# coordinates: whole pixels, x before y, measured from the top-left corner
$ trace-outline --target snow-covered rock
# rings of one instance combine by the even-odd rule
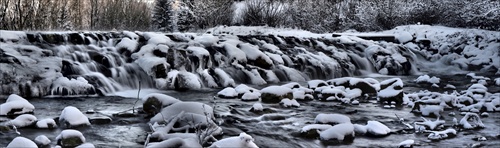
[[[242,101],[258,101],[261,95],[261,93],[256,91],[251,91],[253,92],[247,92],[242,95],[241,98]]]
[[[322,80],[311,80],[307,82],[308,86],[308,88],[313,89],[317,89],[315,88],[320,87],[328,85],[326,81]]]
[[[258,112],[263,111],[264,108],[261,103],[257,103],[253,104],[251,109],[249,110],[253,112]]]
[[[397,104],[402,104],[404,95],[403,94],[403,81],[399,78],[390,78],[392,79],[385,80],[381,82],[380,83],[381,88],[379,92],[378,91],[378,96],[379,102],[386,102],[391,103],[389,102],[394,102]]]
[[[57,144],[63,147],[75,147],[80,145],[86,142],[86,139],[81,132],[76,130],[70,129],[65,129],[67,130],[63,130],[56,138]]]
[[[39,146],[42,147],[48,146],[51,142],[49,138],[44,135],[40,135],[36,137],[34,142]]]
[[[48,129],[56,128],[57,126],[56,121],[55,123],[54,119],[48,118],[47,119],[43,119],[36,122],[36,127],[39,128],[50,128]]]
[[[336,124],[347,123],[351,123],[351,121],[349,117],[345,115],[339,114],[327,114],[319,113],[315,118],[315,123],[324,124]]]
[[[495,84],[495,85],[500,86],[500,78],[496,78],[495,80],[494,78]]]
[[[238,96],[238,92],[232,87],[228,87],[222,90],[217,93],[217,96],[221,98],[237,98]]]
[[[37,144],[31,140],[24,137],[17,137],[13,139],[6,147],[7,148],[38,148]]]
[[[261,101],[265,103],[279,103],[283,98],[293,99],[293,91],[291,88],[283,86],[269,86],[265,88],[264,88],[260,91],[261,93]]]
[[[10,121],[9,122],[8,124],[15,126],[18,128],[26,127],[34,125],[37,121],[37,119],[34,115],[28,114],[23,114]]]
[[[475,113],[468,113],[459,121],[459,125],[463,127],[465,129],[485,128],[485,126],[481,120],[479,115]]]
[[[456,136],[457,132],[455,129],[445,129],[447,130],[439,131],[432,131],[431,134],[428,135],[428,139],[433,140],[440,140],[449,138],[454,137]]]
[[[279,104],[284,107],[300,107],[300,104],[296,101],[298,100],[292,99],[285,98],[281,100]]]
[[[323,141],[333,140],[344,141],[353,141],[355,136],[354,128],[353,124],[349,123],[341,123],[343,124],[338,124],[320,133],[320,139]]]
[[[435,84],[439,84],[440,80],[441,79],[434,76],[430,77],[429,75],[421,75],[423,76],[419,76],[415,81],[415,82],[420,83],[426,83]]]
[[[390,134],[391,130],[385,125],[377,121],[368,121],[366,126],[367,132],[368,135],[375,136],[384,136]]]
[[[6,102],[0,105],[0,115],[19,115],[21,114],[33,112],[35,109],[35,107],[29,102],[25,99],[15,94],[10,94],[6,101]]]
[[[226,138],[220,140],[213,143],[210,147],[213,148],[258,148],[258,147],[254,142],[254,141],[253,137],[245,133],[240,133],[240,135],[238,136]]]
[[[303,127],[300,132],[301,132],[301,136],[307,138],[317,138],[321,132],[326,130],[334,126],[326,124],[310,124]]]
[[[164,94],[156,93],[152,93],[143,97],[142,100],[144,102],[142,106],[143,106],[143,111],[150,114],[154,114],[160,111],[161,111],[161,109],[165,107],[181,101],[175,98]]]
[[[55,80],[52,84],[51,94],[56,95],[85,95],[89,94],[90,91],[94,89],[93,85],[89,84],[89,83],[86,79],[82,77],[78,77],[75,79],[69,79],[66,77],[59,77],[59,78]]]
[[[415,142],[414,140],[410,139],[403,141],[398,144],[398,148],[412,148]]]
[[[81,126],[86,126],[91,125],[87,116],[86,116],[77,108],[72,106],[68,106],[64,108],[59,118],[59,124],[64,127],[69,128],[71,128]]]
[[[213,118],[214,114],[213,109],[211,106],[201,103],[197,102],[178,102],[166,107],[162,109],[160,113],[156,114],[155,116],[150,119],[150,123],[152,123],[156,122],[161,123],[165,122],[164,120],[172,118],[172,117],[177,115],[182,112],[196,114],[205,116],[205,115],[209,118]]]

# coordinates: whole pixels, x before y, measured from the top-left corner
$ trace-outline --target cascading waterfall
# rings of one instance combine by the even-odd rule
[[[393,65],[398,66],[399,62],[394,60],[386,54],[400,54],[396,52],[388,53],[382,50],[369,52],[371,55],[361,55],[351,50],[360,47],[378,46],[379,43],[363,41],[339,37],[305,37],[266,35],[250,35],[246,36],[216,35],[174,34],[131,32],[62,33],[44,33],[4,32],[18,37],[13,39],[4,39],[1,48],[3,59],[12,59],[0,62],[2,68],[18,67],[18,69],[29,68],[25,66],[33,62],[46,69],[19,72],[15,74],[25,74],[24,78],[7,83],[2,82],[0,94],[8,94],[15,93],[32,95],[26,97],[40,97],[48,95],[102,95],[119,91],[139,88],[139,82],[142,88],[169,89],[182,90],[206,87],[221,87],[232,86],[236,83],[249,83],[259,85],[284,81],[306,81],[312,79],[328,79],[345,76],[352,76],[358,68],[370,72],[376,72],[381,68],[387,68],[384,62],[391,61]],[[55,60],[52,65],[43,64],[43,58],[51,58]],[[18,85],[24,89],[9,89]],[[4,77],[11,76],[7,72],[2,72]],[[401,66],[393,70],[405,70]],[[37,90],[36,94],[29,92]],[[30,51],[25,50],[28,46]],[[90,85],[92,89],[86,87]]]

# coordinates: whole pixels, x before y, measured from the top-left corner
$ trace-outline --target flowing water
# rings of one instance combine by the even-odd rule
[[[265,114],[260,114],[248,112],[255,102],[244,102],[237,99],[219,99],[214,97],[219,90],[215,89],[204,89],[206,90],[181,92],[173,91],[160,91],[184,101],[193,101],[206,103],[214,107],[217,119],[224,130],[224,137],[236,136],[241,132],[245,132],[253,136],[257,145],[261,147],[329,147],[317,139],[301,138],[299,132],[303,126],[314,123],[315,116],[320,113],[337,113],[344,114],[350,117],[353,123],[364,124],[370,120],[378,120],[396,132],[388,136],[376,138],[363,136],[356,136],[354,142],[337,145],[333,147],[397,147],[398,143],[411,138],[416,141],[415,146],[432,147],[467,147],[480,142],[484,147],[494,147],[499,145],[500,125],[500,113],[492,112],[489,117],[482,120],[486,127],[485,129],[458,132],[457,137],[436,142],[427,140],[427,133],[399,132],[405,127],[398,122],[396,115],[409,123],[421,120],[419,116],[409,112],[410,108],[405,107],[386,109],[374,101],[357,105],[345,105],[338,102],[322,102],[318,101],[300,102],[301,106],[297,108],[284,108],[277,104],[263,104],[265,108],[273,110]],[[84,134],[88,142],[92,143],[99,147],[142,147],[146,135],[150,130],[146,123],[148,119],[143,116],[133,117],[113,117],[113,114],[124,111],[129,111],[136,100],[132,98],[109,96],[105,97],[83,97],[65,98],[57,97],[33,99],[29,101],[36,106],[34,115],[41,119],[58,117],[63,108],[70,105],[78,108],[84,112],[92,110],[98,113],[86,114],[91,118],[97,116],[108,116],[114,118],[110,124],[94,124],[88,127],[77,128]],[[20,135],[32,139],[43,134],[53,141],[51,145],[55,145],[55,137],[61,132],[61,128],[51,130],[45,129],[19,128]],[[402,77],[405,82],[405,92],[411,92],[426,89],[412,82],[416,77]],[[18,135],[12,131],[8,133],[0,133],[0,145],[5,146],[12,139]],[[444,112],[442,119],[446,121],[446,125],[450,125],[452,116],[448,116],[448,112],[455,112],[457,120],[462,118],[459,112],[454,110]],[[127,95],[134,98],[137,92],[132,90],[127,92],[117,93],[117,95]],[[483,136],[490,140],[481,142],[472,140],[478,136]],[[160,92],[156,90],[142,90],[141,96],[155,91]],[[455,82],[456,86],[467,85],[462,82]],[[499,87],[490,87],[490,90],[499,91]],[[264,86],[254,86],[259,89]],[[460,75],[453,79],[460,79]],[[454,83],[450,78],[450,83]],[[388,79],[384,77],[379,79]]]

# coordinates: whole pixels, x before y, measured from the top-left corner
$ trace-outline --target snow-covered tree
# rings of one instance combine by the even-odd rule
[[[157,29],[161,31],[167,31],[172,32],[174,29],[174,21],[173,0],[156,0],[155,5],[153,11],[153,15],[152,19],[154,27]]]

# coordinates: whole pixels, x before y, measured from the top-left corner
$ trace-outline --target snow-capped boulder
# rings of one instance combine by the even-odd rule
[[[257,91],[253,91],[251,92],[247,92],[242,95],[241,98],[242,101],[258,101],[261,95],[261,93]]]
[[[386,102],[390,104],[391,102],[395,102],[398,105],[402,104],[404,95],[403,92],[403,81],[399,78],[394,78],[386,80],[385,80],[379,83],[381,88],[379,92],[378,93],[378,98],[380,103]]]
[[[334,126],[327,124],[310,124],[303,127],[300,132],[302,137],[309,138],[317,138],[321,132],[326,130]]]
[[[481,120],[479,115],[475,113],[468,113],[459,121],[459,125],[465,129],[485,128],[485,126]]]
[[[196,90],[201,89],[202,85],[202,83],[199,77],[191,72],[182,71],[178,73],[176,78],[175,79],[174,84],[175,90],[181,91],[190,90]]]
[[[265,88],[264,88],[260,91],[261,93],[261,101],[264,103],[279,103],[283,98],[293,99],[293,92],[291,88],[283,86],[269,86]]]
[[[410,33],[406,31],[403,31],[396,33],[395,36],[396,39],[399,43],[404,44],[409,42],[413,40],[414,38],[411,33]]]
[[[256,103],[254,104],[253,104],[251,109],[249,110],[252,112],[259,112],[263,111],[264,108],[261,103]]]
[[[49,145],[51,142],[49,138],[44,135],[40,135],[36,137],[34,142],[39,146],[37,147],[45,147],[49,146]]]
[[[346,97],[346,95],[345,91],[338,87],[333,88],[329,87],[331,88],[325,88],[321,90],[321,100],[326,101],[339,101],[344,98]]]
[[[228,87],[222,90],[217,93],[217,96],[221,98],[237,98],[238,96],[238,92],[232,87]]]
[[[285,98],[281,100],[279,104],[284,107],[300,107],[300,105],[295,99],[291,99],[291,100],[287,98]]]
[[[34,116],[30,114],[23,114],[8,122],[8,124],[15,126],[17,128],[27,127],[32,126],[37,122],[37,118]]]
[[[24,137],[17,137],[13,139],[6,147],[7,148],[38,148],[37,144],[31,140]]]
[[[65,129],[67,130],[63,130],[56,138],[57,144],[63,147],[75,147],[85,143],[86,139],[81,132],[76,130],[70,129]]]
[[[152,93],[147,95],[142,98],[143,104],[143,111],[149,114],[155,114],[161,111],[161,109],[165,107],[181,101],[175,98],[168,95],[157,93]]]
[[[423,76],[419,76],[415,81],[417,83],[426,83],[435,84],[439,84],[440,80],[441,79],[434,76],[430,77],[429,75],[421,75]]]
[[[34,111],[35,107],[25,99],[15,94],[10,94],[6,101],[6,102],[0,105],[0,115],[19,115],[27,113],[31,113]]]
[[[36,122],[36,127],[39,128],[50,128],[48,129],[56,128],[57,126],[56,121],[55,123],[54,119],[48,118],[46,119],[40,120]]]
[[[240,135],[236,137],[237,136],[233,137],[225,138],[213,143],[210,147],[213,148],[258,148],[258,146],[253,142],[254,140],[251,136],[245,133],[240,133]]]
[[[310,89],[315,89],[319,87],[326,86],[329,84],[325,81],[323,80],[311,80],[307,82],[308,86],[306,86]]]
[[[349,87],[352,89],[359,89],[362,91],[362,95],[366,94],[371,95],[377,94],[377,91],[376,86],[372,86],[375,85],[379,82],[374,79],[373,80],[357,78],[351,78],[349,81]],[[371,84],[374,83],[376,84]]]
[[[259,92],[259,90],[248,86],[244,84],[240,84],[234,88],[238,94],[239,98],[240,97],[246,93],[251,92]]]
[[[190,113],[197,114],[205,116],[205,115],[209,118],[213,118],[214,116],[213,108],[210,106],[202,103],[196,102],[178,102],[166,107],[162,109],[160,113],[156,114],[155,116],[150,119],[150,123],[152,123],[156,122],[161,123],[165,122],[164,119],[169,119],[175,116],[184,111],[186,113]]]
[[[320,140],[322,140],[324,142],[335,141],[348,142],[352,142],[354,139],[355,135],[354,128],[353,124],[349,123],[341,123],[343,124],[338,124],[320,133]]]
[[[315,118],[315,123],[324,124],[332,124],[332,125],[336,124],[347,123],[351,123],[351,121],[349,117],[345,115],[339,114],[327,114],[319,113]]]
[[[378,137],[381,136],[385,136],[389,134],[390,134],[391,130],[385,125],[377,121],[368,121],[366,127],[367,131],[367,135]]]
[[[91,125],[91,124],[87,116],[86,116],[77,108],[72,106],[68,106],[64,108],[59,118],[59,124],[64,127],[68,128],[72,128],[82,126],[86,126]]]
[[[496,78],[495,80],[494,78],[495,85],[500,86],[500,78]]]

